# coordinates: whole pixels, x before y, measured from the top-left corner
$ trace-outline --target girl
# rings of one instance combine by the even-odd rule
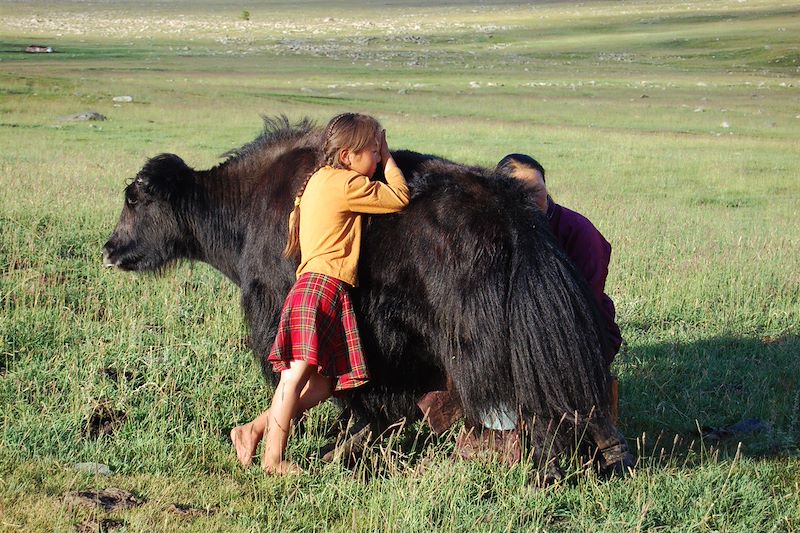
[[[289,220],[289,238],[284,252],[288,257],[299,258],[296,282],[285,301],[276,338],[268,359],[280,376],[270,408],[248,423],[231,430],[231,438],[239,460],[245,466],[250,464],[258,444],[267,431],[261,466],[266,472],[279,474],[299,472],[299,467],[284,460],[291,420],[306,410],[329,398],[334,392],[361,386],[369,378],[348,289],[357,286],[357,269],[361,241],[362,213],[377,214],[398,212],[408,205],[410,196],[403,174],[394,162],[386,143],[385,132],[374,118],[363,114],[345,113],[334,117],[325,128],[323,142],[323,165],[308,177],[295,200],[295,206]],[[382,165],[387,184],[371,180],[378,164]]]

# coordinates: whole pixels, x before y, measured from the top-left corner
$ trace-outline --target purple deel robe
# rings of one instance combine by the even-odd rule
[[[608,349],[605,355],[607,362],[611,364],[621,345],[622,340],[619,328],[615,321],[615,306],[610,297],[604,292],[612,248],[610,244],[587,218],[576,212],[555,203],[549,196],[547,216],[551,230],[560,245],[589,285],[600,312],[604,319]]]

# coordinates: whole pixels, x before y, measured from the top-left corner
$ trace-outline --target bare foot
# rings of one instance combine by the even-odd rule
[[[258,444],[260,439],[252,427],[253,422],[231,429],[230,434],[230,438],[237,455],[239,462],[244,466],[250,466]]]
[[[262,461],[262,468],[268,475],[298,475],[303,473],[303,471],[297,464],[283,460],[276,465],[268,464]]]

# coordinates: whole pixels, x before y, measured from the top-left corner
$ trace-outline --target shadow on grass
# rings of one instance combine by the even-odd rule
[[[739,454],[755,458],[779,457],[795,452],[800,444],[800,373],[797,362],[800,351],[800,338],[793,336],[750,338],[721,336],[699,341],[634,345],[621,354],[614,368],[620,379],[620,427],[628,438],[631,449],[645,465],[669,467],[679,465],[689,467],[711,458],[730,459]],[[411,469],[434,453],[440,458],[448,456],[453,449],[457,427],[441,436],[432,435],[426,426],[415,422],[401,431],[388,433],[369,445],[370,472],[378,477],[392,473],[399,463]],[[349,468],[359,470],[359,461],[353,457],[348,463]],[[579,458],[566,459],[571,463],[583,463]]]
[[[775,456],[789,453],[800,445],[800,371],[798,365],[800,337],[790,335],[781,337],[745,338],[722,336],[687,343],[671,342],[648,345],[633,345],[619,356],[614,368],[620,378],[620,425],[628,438],[637,440],[643,454],[658,454],[663,446],[671,447],[676,437],[680,443],[676,450],[691,448],[691,444],[717,447],[723,455],[734,453],[742,441],[741,453],[753,457]]]
[[[796,363],[800,350],[800,338],[791,335],[775,338],[743,338],[723,336],[690,342],[667,342],[632,345],[620,354],[613,368],[620,381],[620,428],[628,439],[630,448],[642,465],[656,468],[691,467],[710,459],[730,459],[739,454],[753,458],[778,457],[794,453],[800,444],[800,372]],[[404,425],[400,424],[366,445],[366,449],[337,459],[356,477],[365,481],[423,468],[429,463],[450,460],[460,424],[440,436],[434,435],[426,425],[417,421]],[[300,423],[294,433],[304,442],[296,451],[303,467],[312,467],[337,443],[337,414],[332,410],[326,420],[318,420],[310,430]],[[581,471],[585,458],[561,458],[568,471]],[[227,446],[229,427],[219,435]]]

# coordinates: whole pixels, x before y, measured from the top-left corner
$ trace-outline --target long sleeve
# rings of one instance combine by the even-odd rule
[[[398,212],[408,205],[411,197],[404,177],[400,169],[394,169],[386,174],[387,184],[379,181],[373,181],[366,177],[361,175],[352,176],[345,182],[344,191],[348,207],[352,212],[371,214],[382,214]]]
[[[410,195],[401,171],[387,176],[388,183],[374,182],[352,170],[324,167],[314,174],[308,182],[300,202],[300,227],[299,234],[301,258],[297,271],[298,278],[303,272],[315,272],[335,277],[353,286],[357,285],[357,277],[363,219],[363,214],[377,214],[398,212],[408,204]]]
[[[612,250],[611,246],[597,230],[593,232],[587,232],[583,234],[583,239],[579,239],[576,243],[581,249],[581,253],[571,253],[575,265],[585,278],[591,290],[605,321],[606,335],[609,352],[606,356],[611,361],[619,350],[622,341],[620,331],[615,319],[616,311],[613,301],[605,292],[605,287]]]

